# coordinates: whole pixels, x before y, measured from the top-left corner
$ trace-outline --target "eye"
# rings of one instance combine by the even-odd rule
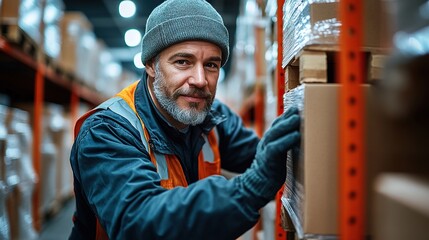
[[[175,64],[182,65],[188,65],[189,63],[190,62],[184,59],[178,59],[180,60],[176,60],[175,63]]]
[[[219,64],[217,64],[213,62],[210,62],[206,64],[206,67],[211,70],[218,70],[219,68]]]

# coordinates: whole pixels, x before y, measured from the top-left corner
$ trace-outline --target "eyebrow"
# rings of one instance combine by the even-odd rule
[[[178,52],[180,53],[177,53],[173,55],[168,59],[171,60],[178,57],[189,58],[191,58],[195,56],[193,55],[188,53],[184,53]]]
[[[168,60],[172,60],[177,57],[189,58],[193,58],[196,57],[192,54],[187,53],[183,53],[179,52],[180,53],[177,53],[171,56]],[[222,61],[222,58],[218,56],[213,56],[208,58],[208,61]]]
[[[207,60],[212,61],[217,61],[221,62],[222,60],[222,58],[217,56],[212,56],[214,57],[211,57]]]

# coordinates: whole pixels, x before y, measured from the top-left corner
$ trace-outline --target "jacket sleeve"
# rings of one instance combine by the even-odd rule
[[[220,176],[210,177],[192,184],[186,188],[178,187],[171,190],[166,190],[160,186],[160,179],[153,164],[152,164],[136,130],[124,123],[125,120],[106,109],[103,114],[97,113],[85,122],[75,144],[75,153],[71,160],[77,181],[81,184],[82,190],[91,208],[95,213],[111,239],[234,239],[238,237],[255,224],[259,216],[257,205],[253,204],[254,197],[243,190],[240,181],[229,181]]]
[[[214,108],[219,112],[226,117],[226,120],[217,126],[219,137],[219,149],[222,161],[222,168],[237,173],[242,173],[249,168],[255,157],[257,145],[260,139],[253,130],[244,126],[240,117],[236,113],[232,112],[229,108],[219,101],[215,101]]]

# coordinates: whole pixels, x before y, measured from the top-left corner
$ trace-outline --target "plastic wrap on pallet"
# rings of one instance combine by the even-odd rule
[[[291,107],[297,107],[300,112],[303,110],[304,90],[304,85],[301,85],[291,90],[283,95],[284,111],[286,111]]]
[[[266,6],[265,8],[265,12],[267,16],[272,17],[276,17],[277,7],[277,0],[267,0]]]
[[[30,126],[30,117],[28,112],[17,108],[11,109],[12,115],[10,126],[10,132],[11,132],[17,135],[19,143],[19,148],[21,155],[21,157],[18,163],[18,175],[20,179],[20,183],[29,183],[33,184],[36,183],[37,179],[35,171],[33,167],[32,154],[32,141],[33,137],[32,134],[32,130]]]
[[[70,128],[72,119],[70,113],[64,113],[64,127],[61,139],[62,139],[62,143],[60,147],[61,149],[59,153],[59,159],[61,159],[61,163],[58,170],[60,175],[58,181],[60,184],[58,187],[58,192],[57,194],[61,201],[68,198],[73,195],[73,179],[71,167],[69,162],[69,158],[73,142],[73,128]]]
[[[0,7],[0,25],[2,25],[1,34],[5,36],[7,39],[18,43],[23,40],[24,35],[30,39],[32,43],[37,44],[40,42],[40,31],[41,15],[42,11],[40,1],[32,0],[2,0]]]
[[[71,133],[70,122],[65,117],[64,109],[61,105],[54,104],[47,105],[48,115],[46,121],[49,122],[47,130],[48,133],[52,138],[56,151],[56,172],[55,179],[56,177],[55,190],[55,205],[57,206],[61,205],[62,201],[68,197],[71,191],[70,186],[72,181],[70,171],[71,171],[68,157],[70,152],[72,143],[71,142]]]
[[[316,44],[337,44],[341,25],[335,14],[329,14],[331,11],[322,11],[326,8],[335,8],[338,1],[326,0],[303,0],[293,0],[291,1],[286,1],[283,10],[284,11],[283,18],[283,43],[284,51],[282,64],[284,68],[301,49],[307,45]],[[314,15],[323,12],[322,16],[316,16]],[[320,9],[313,9],[319,5]]]
[[[19,143],[19,139],[17,134],[12,133],[8,133],[7,137],[6,146],[5,168],[6,172],[6,185],[7,189],[6,204],[9,216],[9,224],[11,239],[18,239],[19,231],[18,233],[19,226],[18,221],[19,217],[17,204],[19,197],[19,193],[17,188],[20,181],[18,174],[18,165],[21,155]]]
[[[68,162],[72,141],[70,122],[65,119],[65,109],[62,105],[50,103],[45,105],[44,126],[44,133],[42,145],[42,169],[43,175],[41,175],[41,197],[40,210],[42,214],[55,213],[61,206],[64,200],[70,196],[72,180],[70,166]]]
[[[64,12],[64,5],[62,0],[47,0],[44,10],[44,49],[47,55],[55,60],[59,57],[61,49],[61,38],[60,21]]]
[[[80,12],[65,12],[61,20],[61,50],[59,60],[59,66],[66,71],[75,75],[86,82],[92,80],[90,73],[93,72],[93,63],[90,56],[96,47],[96,39],[92,29],[92,25],[84,14]]]
[[[40,25],[41,21],[42,11],[41,1],[33,0],[21,0],[20,6],[19,13],[18,25],[31,37],[38,43],[40,43],[41,36],[40,35]],[[15,1],[17,0],[12,0]]]
[[[18,162],[21,156],[21,154],[19,146],[19,140],[17,135],[15,134],[7,134],[6,145],[5,168],[5,181],[7,185],[8,188],[14,188],[20,181],[18,174]]]
[[[0,166],[0,223],[0,239],[4,239],[6,240],[10,239],[9,222],[8,214],[7,212],[6,205],[7,187],[4,180],[5,176],[5,168],[4,163],[6,145],[7,134],[6,121],[7,111],[7,107],[3,105],[0,105],[0,161],[1,159]]]
[[[19,239],[25,239],[32,240],[37,239],[37,235],[36,231],[33,227],[32,208],[32,196],[35,184],[37,181],[36,173],[33,167],[32,152],[32,140],[33,138],[29,120],[30,117],[28,112],[20,109],[13,108],[11,110],[12,118],[10,124],[10,129],[9,131],[17,136],[19,144],[19,151],[22,153],[18,162],[17,171],[20,181],[17,186],[17,190],[19,196],[15,205],[17,213],[17,232]]]
[[[103,95],[108,97],[112,96],[118,92],[119,90],[121,76],[123,72],[122,66],[116,61],[111,53],[107,49],[103,49],[100,55],[99,64],[100,67],[99,72],[99,76],[95,84],[96,90],[103,94]]]
[[[287,157],[287,168],[286,187],[283,195],[281,199],[284,207],[285,207],[295,227],[295,230],[298,236],[303,236],[303,232],[301,224],[303,220],[301,218],[302,214],[300,212],[301,207],[300,204],[302,204],[304,199],[302,181],[296,181],[296,179],[301,177],[294,171],[298,168],[294,165],[303,164],[298,160],[300,159],[299,155],[300,153],[299,149],[295,149],[288,151]],[[287,111],[289,108],[294,107],[298,108],[299,112],[302,112],[303,108],[304,87],[302,85],[284,94],[283,98],[284,102],[284,111]],[[304,115],[300,114],[301,118]]]
[[[0,105],[0,182],[5,183],[5,170],[6,172],[5,165],[6,145],[7,134],[7,130],[6,121],[8,108],[4,105]]]
[[[10,238],[10,232],[9,219],[7,210],[6,205],[7,189],[5,184],[4,183],[0,181],[0,230],[0,239],[5,240],[9,240]]]
[[[246,107],[246,99],[248,99],[256,82],[255,67],[255,46],[256,42],[255,35],[255,25],[256,19],[260,19],[258,8],[256,1],[240,1],[240,13],[236,20],[236,43],[231,52],[231,69],[225,80],[219,84],[219,88],[224,90],[222,91],[218,91],[218,97],[224,101],[236,111],[239,112],[241,109]],[[236,89],[244,89],[244,91],[233,91]]]
[[[55,197],[56,165],[56,161],[55,160],[57,152],[56,151],[55,146],[51,138],[51,136],[43,137],[42,150],[41,154],[42,156],[42,162],[41,166],[44,173],[41,177],[41,181],[42,191],[40,205],[40,214],[44,215],[53,209],[55,202]]]

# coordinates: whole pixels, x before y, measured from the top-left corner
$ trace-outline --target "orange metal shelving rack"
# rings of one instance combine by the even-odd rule
[[[362,39],[363,31],[362,27],[363,5],[361,0],[340,0],[340,19],[342,23],[340,31],[340,66],[338,71],[339,81],[341,85],[339,104],[339,128],[340,132],[339,141],[339,218],[340,239],[344,240],[353,240],[364,239],[365,209],[364,182],[364,158],[365,154],[364,143],[364,111],[365,103],[361,85],[364,81],[364,72],[363,63],[364,59],[362,51]]]
[[[285,0],[277,0],[277,9],[276,13],[277,23],[277,37],[278,51],[276,75],[277,83],[277,114],[278,116],[282,114],[284,110],[283,97],[285,90],[285,74],[284,70],[282,66],[283,46],[283,7]],[[276,214],[274,226],[275,240],[287,240],[287,232],[283,229],[281,221],[281,211],[282,205],[281,198],[283,194],[283,189],[282,187],[275,197],[276,209]]]
[[[41,144],[43,133],[42,127],[43,123],[43,106],[48,92],[45,91],[47,82],[67,90],[70,95],[69,104],[73,122],[77,119],[79,103],[82,99],[83,100],[91,105],[95,106],[104,100],[100,95],[85,87],[75,82],[71,82],[61,77],[50,70],[40,60],[36,60],[8,42],[5,38],[0,36],[0,52],[12,59],[18,64],[25,68],[31,69],[35,72],[34,79],[27,79],[22,84],[29,84],[30,81],[34,81],[34,106],[33,141],[32,151],[33,161],[33,167],[38,177],[41,173]],[[40,183],[37,181],[33,195],[32,209],[34,228],[40,232],[42,225],[42,217],[39,212],[41,188]]]
[[[364,58],[361,50],[363,30],[362,27],[362,17],[363,5],[361,0],[340,0],[340,19],[342,23],[340,39],[340,60],[341,66],[337,68],[339,82],[341,83],[339,103],[340,122],[339,161],[339,183],[338,187],[339,195],[339,221],[340,239],[345,240],[353,240],[364,239],[365,210],[364,179],[365,160],[364,137],[363,133],[365,124],[364,117],[364,99],[362,89],[360,86],[364,81]],[[285,90],[284,81],[284,70],[282,67],[282,54],[283,48],[282,44],[283,10],[284,0],[277,0],[278,61],[277,64],[277,111],[278,115],[283,114],[283,95]],[[287,239],[287,234],[282,227],[280,214],[282,204],[280,200],[284,190],[280,190],[276,197],[275,239],[281,240]]]
[[[33,135],[33,166],[37,176],[40,176],[41,172],[41,152],[42,132],[43,118],[44,86],[45,82],[44,77],[45,68],[40,64],[38,64],[35,80],[34,112]],[[35,185],[35,189],[33,195],[33,205],[32,209],[33,211],[34,225],[35,229],[39,231],[41,230],[42,222],[41,218],[39,214],[39,210],[41,195],[41,184],[39,179]]]

